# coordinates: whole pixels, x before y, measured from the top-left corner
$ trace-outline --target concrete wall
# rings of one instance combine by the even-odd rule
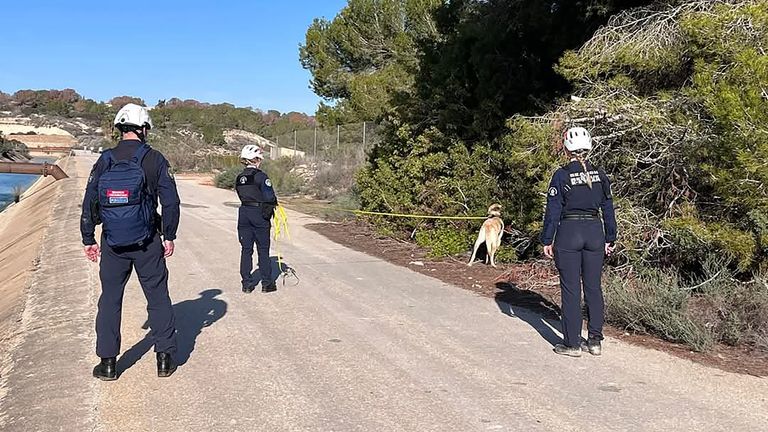
[[[9,336],[13,334],[14,327],[20,317],[23,307],[26,290],[30,284],[30,277],[36,268],[43,237],[51,220],[53,204],[59,190],[52,177],[42,178],[26,191],[19,203],[13,204],[0,214],[0,282],[0,343],[0,366],[3,366],[4,360],[3,356],[8,353],[8,345],[13,341]],[[61,160],[63,168],[68,165],[66,160]]]

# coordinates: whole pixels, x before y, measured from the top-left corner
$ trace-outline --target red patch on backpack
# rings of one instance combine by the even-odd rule
[[[117,190],[107,189],[106,193],[109,204],[127,204],[129,200],[130,194],[129,190]]]

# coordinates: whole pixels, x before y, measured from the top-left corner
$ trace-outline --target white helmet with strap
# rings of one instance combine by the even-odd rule
[[[255,145],[246,145],[241,152],[241,158],[246,160],[261,159],[264,157],[263,152],[261,148]]]
[[[119,127],[122,125],[140,128],[146,127],[147,129],[151,129],[153,125],[148,109],[137,104],[129,103],[121,108],[118,112],[113,122],[114,126]]]
[[[564,137],[564,145],[567,150],[571,152],[583,150],[589,151],[593,148],[591,135],[584,127],[574,127],[566,130]]]

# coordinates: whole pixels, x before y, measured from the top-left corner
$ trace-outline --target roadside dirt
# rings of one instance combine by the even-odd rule
[[[426,251],[415,244],[378,235],[366,224],[357,220],[346,220],[341,222],[315,224],[308,227],[337,243],[368,254],[474,292],[497,301],[529,309],[552,319],[560,319],[560,297],[557,273],[551,262],[542,261],[522,264],[500,265],[495,269],[478,260],[471,268],[465,262],[454,258],[432,259],[428,257]],[[748,349],[719,345],[707,353],[697,353],[682,345],[668,342],[650,335],[632,333],[620,328],[606,327],[605,335],[633,344],[666,352],[672,355],[726,371],[763,377],[768,375],[768,353],[756,352]]]
[[[174,177],[178,180],[189,180],[196,181],[198,184],[206,186],[214,186],[214,175],[210,173],[196,173],[185,172],[181,173],[177,173]]]

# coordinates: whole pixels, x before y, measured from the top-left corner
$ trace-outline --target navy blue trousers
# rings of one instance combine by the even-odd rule
[[[258,265],[262,286],[272,283],[272,273],[270,257],[270,236],[271,222],[263,216],[261,207],[240,206],[239,210],[238,225],[238,235],[241,246],[241,252],[240,271],[242,283],[244,287],[255,286],[259,281],[252,278],[254,245],[256,245],[258,257]]]
[[[113,248],[109,247],[102,237],[102,249],[100,265],[100,276],[102,287],[102,292],[99,300],[96,321],[96,331],[97,335],[96,352],[100,358],[116,357],[120,353],[121,335],[120,329],[123,298],[125,288],[134,267],[147,302],[148,319],[150,328],[150,337],[154,344],[156,352],[175,353],[177,347],[174,314],[168,288],[168,272],[164,255],[164,250],[160,236],[156,235],[149,243],[141,247]]]
[[[605,251],[605,239],[602,222],[598,220],[563,220],[558,227],[554,245],[555,253],[555,260],[560,276],[562,311],[562,327],[565,344],[570,347],[579,347],[581,342],[582,316],[582,285],[588,313],[588,336],[602,340],[602,333],[604,322],[604,302],[601,284],[601,277]]]

